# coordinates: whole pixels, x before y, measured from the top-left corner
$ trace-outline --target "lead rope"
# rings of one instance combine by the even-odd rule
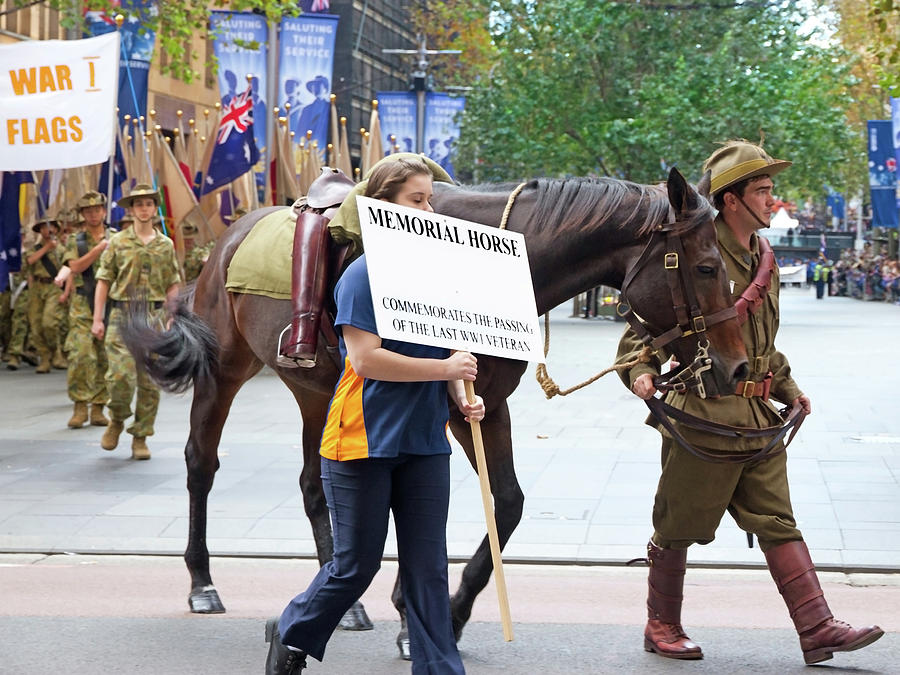
[[[562,391],[549,374],[545,364],[538,364],[536,371],[536,378],[548,400],[557,395],[565,396],[591,384],[610,372],[626,370],[631,368],[640,363],[645,363],[649,362],[652,351],[650,347],[645,345],[639,354],[633,359],[625,363],[611,366],[579,384]],[[499,229],[506,229],[507,222],[515,199],[528,183],[520,183],[512,192],[509,197],[502,216]],[[544,356],[548,356],[550,341],[550,323],[549,312],[544,314],[545,333],[544,344]]]

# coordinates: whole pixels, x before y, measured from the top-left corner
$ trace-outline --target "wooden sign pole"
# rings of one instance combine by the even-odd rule
[[[494,513],[493,503],[480,425],[480,421],[470,421],[475,452],[477,473],[479,478],[494,572],[494,578],[497,591],[504,639],[508,642],[513,640],[513,633],[498,535]],[[468,380],[464,382],[466,396],[469,403],[475,403],[474,383]]]

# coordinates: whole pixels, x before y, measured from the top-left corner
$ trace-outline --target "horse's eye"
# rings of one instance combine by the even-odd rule
[[[697,270],[701,275],[708,276],[713,276],[715,273],[715,268],[710,266],[702,265],[698,265]]]

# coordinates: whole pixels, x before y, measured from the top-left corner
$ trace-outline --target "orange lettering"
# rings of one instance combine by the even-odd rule
[[[66,142],[68,139],[68,135],[66,127],[66,120],[61,117],[54,117],[51,122],[52,133],[53,141],[58,142]]]
[[[56,91],[56,84],[51,69],[46,66],[40,66],[40,90],[42,93],[48,91]]]
[[[55,67],[59,90],[68,89],[72,89],[70,68],[66,65],[58,65]]]
[[[36,71],[35,67],[27,69],[19,69],[17,74],[13,69],[9,71],[11,82],[15,95],[20,96],[27,92],[31,94],[36,92],[36,83],[35,79]]]
[[[82,130],[80,126],[81,122],[80,118],[77,116],[73,116],[69,118],[69,125],[71,129],[70,136],[70,140],[74,142],[79,142],[82,140],[83,136]]]
[[[18,125],[18,120],[14,119],[7,119],[7,128],[8,142],[10,146],[15,145],[15,137],[19,134]]]
[[[35,121],[35,128],[34,143],[50,143],[50,137],[46,118],[37,118]]]

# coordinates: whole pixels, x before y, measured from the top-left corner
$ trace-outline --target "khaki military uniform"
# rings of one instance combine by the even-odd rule
[[[93,298],[87,298],[82,274],[72,274],[75,289],[69,300],[69,331],[65,343],[68,359],[67,384],[68,395],[73,402],[82,402],[98,405],[105,405],[108,399],[105,377],[107,366],[107,357],[103,341],[95,339],[91,333],[93,314],[91,308],[93,304]],[[77,233],[69,236],[62,260],[64,265],[83,256],[78,253]],[[100,242],[85,231],[87,250],[91,250]],[[90,265],[95,275],[99,269],[100,256]],[[107,230],[107,239],[112,233]]]
[[[108,301],[112,306],[105,341],[108,365],[105,379],[109,398],[108,406],[113,419],[121,422],[132,415],[131,402],[137,387],[134,423],[126,431],[136,437],[152,436],[160,396],[158,388],[144,371],[137,369],[135,361],[122,340],[118,325],[131,298],[144,293],[149,304],[149,323],[163,330],[165,319],[163,305],[168,287],[180,282],[179,270],[172,240],[159,233],[145,245],[135,234],[133,227],[113,235],[107,248],[100,257],[100,266],[95,279],[110,282]]]
[[[29,290],[26,284],[22,285],[25,280],[25,275],[21,272],[12,274],[8,303],[12,303],[10,321],[10,335],[6,350],[8,355],[19,357],[25,355],[29,331],[28,319],[29,297]]]
[[[742,529],[756,534],[764,551],[776,544],[803,539],[793,517],[788,488],[785,452],[754,464],[722,464],[702,460],[682,448],[650,417],[646,423],[659,429],[663,435],[662,470],[653,510],[654,542],[662,548],[686,548],[695,542],[704,544],[712,541],[722,516],[728,510]],[[759,311],[749,316],[741,331],[751,370],[749,379],[760,382],[769,370],[773,373],[770,396],[787,405],[803,393],[792,379],[788,360],[774,346],[779,323],[779,281],[777,266],[768,296]],[[760,428],[781,424],[782,420],[773,404],[758,397],[727,395],[717,399],[702,399],[692,393],[682,394],[671,392],[666,396],[666,403],[698,417],[733,426]],[[758,235],[751,235],[751,251],[746,251],[720,217],[715,220],[719,245],[735,301],[750,284],[759,261]],[[716,451],[763,449],[769,439],[731,439],[675,424],[677,429],[693,446]],[[646,364],[640,364],[621,374],[628,388],[643,373],[657,374],[670,356],[662,351]],[[629,327],[620,341],[617,361],[623,363],[635,357],[643,346]]]
[[[44,254],[42,258],[30,265],[25,264],[25,272],[31,280],[30,284],[28,317],[31,331],[31,341],[39,354],[49,359],[58,346],[58,340],[60,317],[66,307],[58,301],[62,292],[53,282],[55,274],[51,274],[41,260],[46,258],[58,272],[60,265],[59,253],[55,249]],[[29,256],[43,247],[39,241],[29,252]]]
[[[199,277],[209,255],[214,247],[216,242],[213,240],[201,246],[196,246],[186,255],[184,265],[185,281],[189,282]]]

